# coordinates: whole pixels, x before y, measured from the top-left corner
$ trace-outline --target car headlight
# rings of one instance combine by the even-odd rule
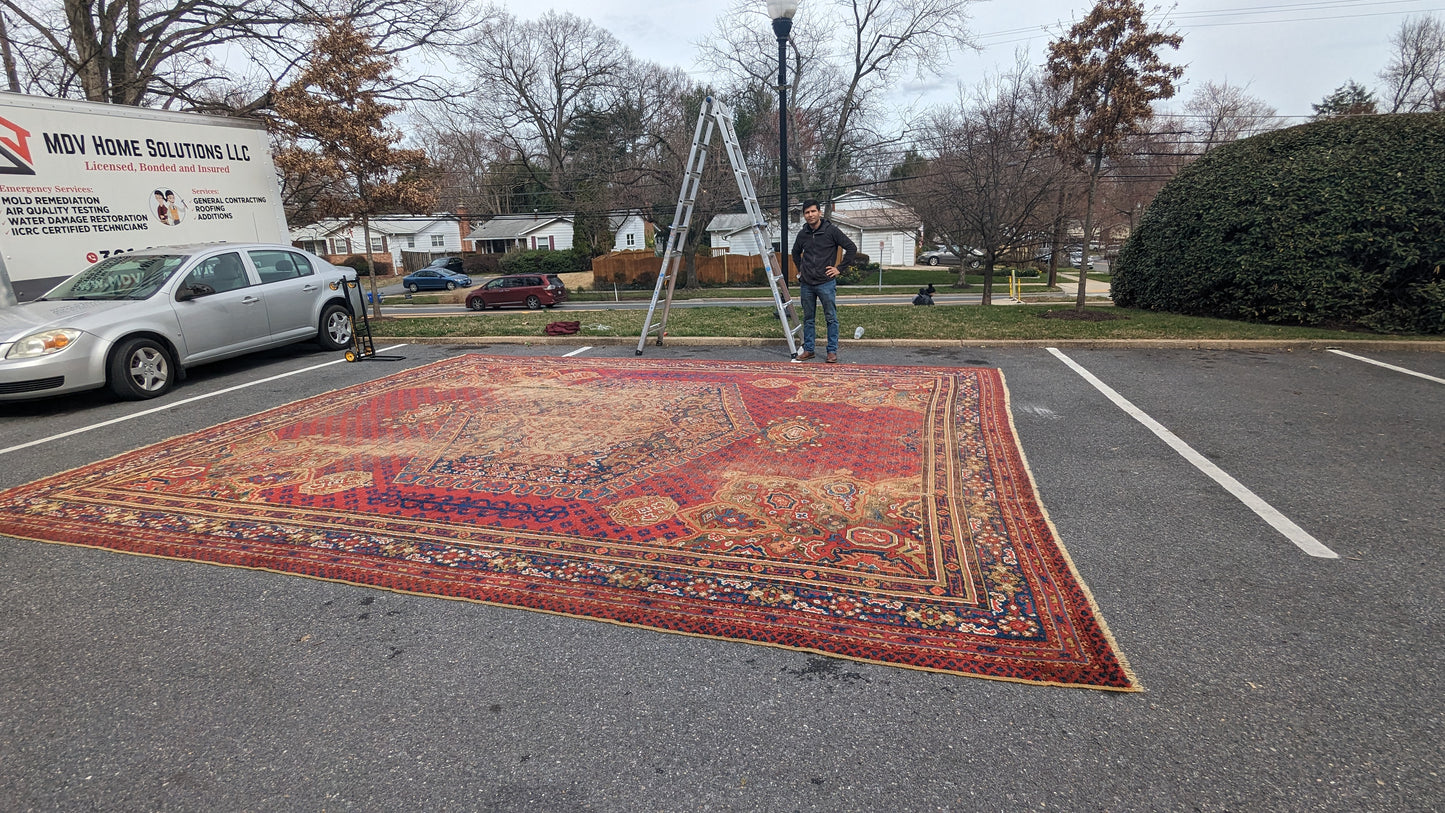
[[[46,330],[28,335],[15,342],[6,354],[6,359],[22,359],[38,357],[58,352],[76,342],[82,334],[81,330],[67,328]]]

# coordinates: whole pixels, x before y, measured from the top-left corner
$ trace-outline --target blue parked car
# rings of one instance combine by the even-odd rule
[[[463,273],[450,272],[440,267],[431,266],[417,271],[404,277],[402,281],[406,290],[414,293],[420,290],[454,290],[459,287],[471,287],[473,283],[470,277]]]

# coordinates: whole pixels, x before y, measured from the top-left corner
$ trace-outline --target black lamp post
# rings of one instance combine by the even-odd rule
[[[767,8],[778,43],[778,67],[780,173],[780,260],[782,277],[785,285],[789,283],[788,209],[788,169],[786,47],[792,26],[792,20],[801,0],[768,0]]]

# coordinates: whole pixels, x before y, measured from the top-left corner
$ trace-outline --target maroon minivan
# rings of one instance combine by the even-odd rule
[[[513,274],[492,279],[470,293],[466,299],[466,306],[472,310],[482,310],[487,307],[498,308],[504,305],[520,305],[530,309],[551,308],[568,299],[568,291],[556,274]]]

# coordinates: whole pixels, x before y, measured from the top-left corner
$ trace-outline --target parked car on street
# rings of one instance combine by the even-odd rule
[[[473,282],[469,276],[463,273],[455,273],[447,270],[443,267],[433,265],[404,276],[402,282],[406,290],[413,293],[423,290],[454,290],[459,287],[468,288],[472,286]]]
[[[932,250],[923,252],[918,256],[917,263],[931,266],[948,265],[960,265],[964,254],[968,254],[968,267],[975,269],[982,266],[983,252],[977,249],[967,248],[961,250],[955,246],[948,246],[938,245]]]
[[[1083,256],[1082,249],[1076,246],[1069,251],[1068,256],[1068,265],[1074,268],[1080,268],[1083,262]],[[1092,269],[1095,263],[1103,260],[1103,255],[1096,253],[1090,253],[1088,268]]]
[[[488,307],[496,309],[504,305],[521,305],[530,309],[551,308],[568,299],[568,290],[556,274],[516,274],[498,277],[490,280],[467,295],[466,304],[470,310],[482,310]]]
[[[312,338],[327,350],[343,350],[352,343],[353,313],[362,308],[353,270],[338,268],[315,255],[283,244],[215,244],[148,248],[113,255],[72,276],[36,300],[0,309],[0,400],[30,399],[107,386],[118,398],[147,400],[165,393],[193,366]]]
[[[427,267],[439,269],[453,274],[466,275],[464,269],[464,260],[460,257],[440,257],[432,260]]]

